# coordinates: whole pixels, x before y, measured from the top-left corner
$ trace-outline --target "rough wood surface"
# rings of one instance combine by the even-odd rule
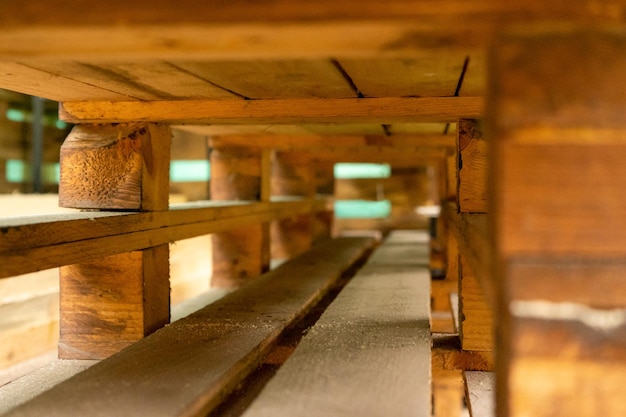
[[[157,210],[166,210],[168,206],[170,144],[171,136],[169,127],[150,124],[133,124],[129,125],[83,125],[75,126],[61,148],[61,168],[59,190],[59,205],[63,207],[94,209],[118,209],[152,211]]]
[[[373,123],[386,124],[408,122],[454,122],[460,118],[477,118],[483,115],[484,100],[480,97],[427,97],[423,98],[389,98],[301,99],[247,100],[213,100],[168,101],[88,102],[64,102],[59,111],[61,120],[74,123],[162,122],[172,124],[199,124],[220,123],[224,124],[293,123]]]
[[[471,417],[496,417],[495,408],[495,374],[491,372],[482,372],[471,371],[464,372],[464,376],[466,384],[466,397]]]
[[[308,312],[351,265],[373,246],[373,240],[359,238],[336,239],[325,245],[319,245],[303,256],[287,263],[205,308],[161,330],[10,412],[7,416],[26,416],[30,415],[65,416],[69,414],[100,416],[145,415],[170,417],[174,415],[195,416],[205,415],[249,373],[256,367],[284,330]]]
[[[463,370],[482,371],[492,371],[494,368],[494,361],[493,354],[489,352],[479,351],[465,351],[461,349],[460,340],[457,335],[433,334],[432,359],[432,364],[433,376],[441,371],[445,373],[445,371]]]
[[[487,143],[483,136],[481,124],[475,120],[462,119],[458,121],[457,131],[458,143],[458,161],[457,165],[458,171],[458,187],[457,194],[458,204],[460,212],[464,212],[483,213],[487,212]]]
[[[65,266],[60,269],[60,323],[59,358],[64,359],[103,359],[141,339],[169,322],[169,282],[168,245],[163,245],[145,250],[119,254],[79,264]]]
[[[429,277],[426,239],[421,239],[422,232],[415,232],[416,240],[406,233],[401,237],[392,237],[376,250],[368,262],[341,292],[303,339],[295,351],[243,416],[309,415],[342,416],[364,415],[373,416],[430,416],[430,378]]]
[[[142,249],[179,240],[288,217],[298,214],[327,210],[326,199],[306,201],[295,200],[265,203],[223,202],[202,202],[182,204],[169,211],[146,213],[100,213],[94,212],[6,219],[0,221],[0,253],[4,261],[0,266],[0,277],[8,277],[58,266],[88,261],[105,256]]]
[[[472,270],[463,256],[460,256],[459,291],[458,295],[459,321],[459,333],[463,350],[484,351],[493,351],[493,339],[494,329],[493,314],[492,310],[486,301],[482,290]]]

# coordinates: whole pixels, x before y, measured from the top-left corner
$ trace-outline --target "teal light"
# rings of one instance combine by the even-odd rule
[[[23,111],[18,109],[9,108],[6,112],[6,118],[11,121],[16,122],[22,122],[26,121],[27,117],[26,112]]]
[[[340,179],[374,178],[386,178],[391,176],[391,167],[387,164],[361,163],[337,163],[334,167],[334,174],[335,178]]]
[[[365,219],[378,219],[390,217],[391,212],[391,204],[389,200],[376,201],[354,200],[337,200],[334,204],[335,218],[342,218]]]
[[[208,160],[175,160],[170,162],[170,178],[171,182],[205,182],[210,180],[210,165]]]
[[[5,174],[7,182],[16,183],[20,183],[24,182],[25,176],[25,165],[23,161],[19,160],[6,160],[6,169]]]

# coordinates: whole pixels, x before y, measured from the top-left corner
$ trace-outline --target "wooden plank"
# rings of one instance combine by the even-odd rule
[[[324,147],[331,147],[337,149],[342,147],[353,148],[363,147],[386,148],[452,148],[456,146],[454,137],[440,134],[399,134],[390,136],[380,135],[317,135],[313,134],[305,135],[278,135],[237,135],[211,136],[208,143],[214,146],[246,146],[268,148],[283,151],[294,151],[300,149],[306,149]]]
[[[58,67],[49,72],[34,68],[27,64],[2,61],[0,65],[0,86],[6,89],[18,91],[22,93],[57,101],[64,100],[82,100],[88,97],[94,100],[128,100],[134,97],[98,86],[66,77]]]
[[[471,417],[496,417],[495,408],[495,374],[491,372],[483,372],[469,371],[464,373],[466,387],[466,396]]]
[[[389,124],[401,122],[454,122],[460,118],[477,118],[483,115],[483,99],[479,97],[425,97],[423,98],[355,98],[309,99],[303,98],[264,100],[200,100],[178,101],[132,101],[120,102],[102,101],[80,102],[64,102],[59,109],[60,119],[73,123],[112,123],[157,121],[172,124],[248,124],[271,123],[286,124],[303,123],[370,123]]]
[[[618,0],[609,0],[601,7],[573,7],[566,1],[546,3],[540,0],[527,0],[504,4],[495,0],[484,1],[474,0],[464,2],[461,7],[456,0],[444,0],[434,4],[425,0],[395,0],[382,4],[374,0],[362,1],[357,9],[349,0],[325,0],[309,4],[296,4],[286,0],[275,1],[252,6],[241,0],[199,9],[192,0],[173,5],[164,1],[152,2],[141,0],[132,5],[116,0],[105,6],[83,7],[79,0],[64,2],[57,0],[40,7],[7,6],[0,18],[2,30],[0,45],[6,45],[0,52],[2,58],[64,57],[78,59],[87,56],[134,59],[166,59],[191,55],[198,59],[236,59],[248,56],[272,58],[363,56],[384,53],[400,55],[408,51],[422,52],[425,48],[485,45],[496,28],[509,26],[517,22],[540,21],[572,21],[590,24],[604,22],[623,23],[623,3]]]
[[[296,124],[257,124],[235,125],[214,124],[210,125],[175,125],[174,128],[188,131],[205,136],[244,135],[350,135],[385,135],[385,131],[382,125],[374,123],[352,123],[348,124],[330,123],[319,124],[305,123],[300,123]]]
[[[460,212],[466,212],[483,213],[487,212],[487,142],[483,139],[482,128],[479,122],[475,120],[462,119],[458,121],[457,135],[458,141],[458,159],[457,166],[458,168],[457,199]]]
[[[233,292],[198,312],[180,320],[144,339],[118,354],[93,366],[86,371],[55,387],[6,415],[37,415],[43,412],[49,416],[59,416],[88,413],[94,416],[142,415],[161,416],[183,415],[190,416],[206,415],[259,364],[287,327],[291,326],[306,314],[353,263],[357,261],[373,244],[372,239],[336,239],[325,245],[319,245],[305,255],[287,263],[237,291]]]
[[[170,146],[171,134],[168,126],[150,124],[136,125],[85,125],[75,126],[61,148],[61,170],[59,188],[59,203],[60,207],[99,209],[118,209],[150,211],[167,209],[168,205]]]
[[[463,64],[467,51],[432,50],[419,54],[412,54],[410,58],[395,58],[339,59],[340,64],[348,74],[360,92],[366,97],[440,97],[453,95],[463,68]]]
[[[326,200],[292,201],[251,204],[241,204],[229,207],[211,207],[205,203],[195,204],[196,208],[155,213],[130,214],[126,213],[78,213],[66,216],[49,216],[12,220],[3,220],[0,256],[4,259],[0,267],[0,277],[8,277],[49,268],[91,260],[110,255],[142,249],[183,239],[292,216],[296,214],[326,210]],[[165,226],[169,233],[162,233]]]
[[[254,99],[319,98],[347,98],[356,97],[356,93],[352,89],[348,83],[330,60],[277,60],[251,61],[208,61],[176,62],[176,66],[186,71],[245,98]]]
[[[393,236],[379,248],[365,265],[340,293],[302,340],[292,355],[267,385],[256,400],[245,412],[243,416],[309,415],[430,416],[430,367],[429,288],[430,278],[427,267],[427,240],[421,238],[422,232],[416,232],[413,236]]]
[[[57,384],[65,380],[95,364],[97,361],[61,360],[57,360],[39,368],[17,380],[0,388],[0,413],[3,414],[23,403],[24,403]]]
[[[487,351],[493,350],[494,341],[493,343],[494,326],[492,310],[486,301],[483,293],[478,281],[464,256],[460,255],[459,292],[459,314],[460,319],[459,326],[459,333],[463,350]]]

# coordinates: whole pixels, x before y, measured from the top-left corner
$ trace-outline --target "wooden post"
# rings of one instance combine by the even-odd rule
[[[213,271],[211,286],[225,288],[235,288],[250,280],[255,278],[269,269],[269,257],[266,249],[267,245],[267,228],[262,223],[242,228],[213,234]],[[212,149],[210,156],[211,168],[211,181],[210,188],[212,200],[229,200],[260,201],[264,188],[262,179],[263,166],[263,151],[256,148],[230,147],[217,147]]]
[[[334,169],[334,162],[316,159],[311,161],[311,167],[314,171],[315,175],[315,188],[317,194],[330,198],[334,197],[335,188]],[[327,210],[313,214],[312,233],[312,246],[324,240],[332,237],[334,220],[334,209],[331,202]]]
[[[461,341],[461,347],[464,350],[475,351],[493,351],[493,320],[491,308],[486,302],[484,294],[472,269],[463,255],[459,255],[458,268],[459,279],[458,282],[459,306],[459,334]]]
[[[626,157],[626,53],[626,33],[622,30],[596,28],[563,28],[556,32],[534,30],[503,35],[495,41],[490,60],[491,81],[488,112],[493,140],[491,163],[490,210],[496,275],[499,279],[498,312],[497,414],[504,417],[533,416],[626,416],[626,402],[622,399],[626,380],[626,249],[626,172],[624,168]]]
[[[103,359],[133,343],[169,322],[169,245],[161,245],[140,251],[111,256],[80,264],[64,266],[60,270],[60,328],[59,357],[65,359]],[[130,125],[81,125],[74,127],[61,149],[61,178],[59,190],[60,206],[80,208],[154,211],[168,209],[169,159],[171,134],[169,127],[152,124],[134,124]]]
[[[463,213],[483,213],[487,212],[487,144],[483,137],[482,128],[479,121],[471,119],[460,119],[458,122],[457,133],[457,165],[458,169],[457,180],[458,182],[457,195],[459,211]]]
[[[315,171],[312,167],[310,156],[302,153],[284,152],[276,152],[272,171],[271,186],[273,196],[294,196],[306,198],[313,198],[316,191]],[[271,229],[271,258],[279,260],[292,258],[306,251],[311,247],[313,239],[312,216],[307,214],[272,222]]]

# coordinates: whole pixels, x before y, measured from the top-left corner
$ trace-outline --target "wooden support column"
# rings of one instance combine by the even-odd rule
[[[271,184],[272,196],[295,196],[305,198],[313,198],[316,191],[316,182],[315,173],[310,156],[302,153],[288,152],[276,152],[272,170]],[[292,258],[306,251],[312,246],[313,236],[313,215],[305,214],[273,222],[271,226],[271,258],[279,260]]]
[[[167,244],[138,251],[111,256],[79,264],[65,266],[60,269],[60,329],[59,356],[64,359],[103,359],[144,337],[169,322],[169,248]],[[158,211],[168,209],[169,162],[171,133],[169,127],[152,124],[130,124],[126,125],[81,125],[74,127],[61,149],[61,176],[59,190],[59,203],[64,207],[105,210]]]
[[[626,402],[623,397],[626,380],[626,171],[623,164],[626,159],[626,33],[623,29],[594,27],[562,29],[556,32],[526,31],[502,35],[493,46],[490,63],[491,81],[489,103],[490,130],[493,134],[492,179],[490,208],[495,267],[499,282],[497,390],[498,406],[497,415],[505,417],[532,416],[626,416]]]
[[[213,273],[211,283],[211,287],[230,288],[236,288],[248,281],[257,277],[269,269],[269,257],[267,251],[267,228],[262,224],[257,224],[246,227],[213,234]],[[263,164],[263,150],[256,148],[232,147],[213,147],[210,155],[211,171],[211,178],[210,191],[212,200],[227,200],[260,201],[263,191],[263,169],[267,164]]]
[[[334,220],[334,209],[332,205],[332,200],[335,190],[334,168],[335,162],[315,159],[311,161],[310,167],[314,169],[315,177],[315,193],[327,197],[331,199],[327,210],[315,213],[312,220],[312,246],[324,240],[332,237]]]
[[[457,206],[461,216],[465,216],[469,213],[487,213],[487,144],[483,136],[482,122],[472,119],[459,119],[457,127],[457,152],[456,157],[457,177]],[[458,287],[459,299],[458,310],[461,344],[462,350],[493,351],[493,324],[491,307],[487,303],[476,273],[468,262],[465,254],[459,254]],[[480,277],[483,281],[490,277]]]

